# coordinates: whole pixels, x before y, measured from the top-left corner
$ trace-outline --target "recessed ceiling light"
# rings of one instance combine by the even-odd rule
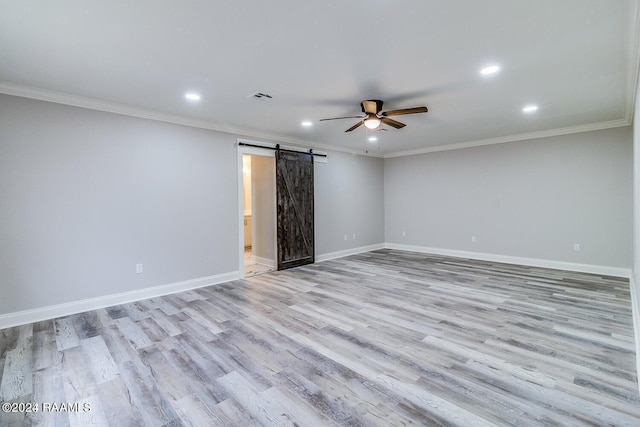
[[[196,93],[191,92],[185,94],[185,98],[189,100],[196,101],[200,100],[201,98],[201,96],[200,95]]]
[[[499,71],[500,69],[501,68],[497,65],[490,65],[492,66],[488,66],[480,70],[480,73],[483,75],[490,75],[495,73]]]
[[[538,110],[538,106],[536,105],[527,105],[521,110],[525,113],[532,113]]]
[[[373,142],[377,141],[379,139],[375,136],[372,136],[368,138],[368,141]]]
[[[303,126],[308,127],[312,126],[312,122],[308,120],[304,121],[302,121],[301,124]]]

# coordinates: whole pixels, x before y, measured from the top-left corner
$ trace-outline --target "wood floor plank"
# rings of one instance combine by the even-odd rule
[[[36,371],[42,369],[47,368],[57,363],[60,356],[60,352],[57,349],[55,337],[55,333],[53,329],[47,329],[34,333],[33,340],[33,364],[32,369]]]
[[[81,409],[77,411],[71,411],[68,413],[71,427],[109,427],[108,417],[105,414],[102,401],[98,395],[92,395],[76,402],[80,408],[87,408],[91,410],[87,410]]]
[[[66,402],[66,398],[64,392],[63,379],[61,375],[61,366],[57,364],[34,372],[33,379],[34,384],[31,402],[40,403]],[[33,414],[31,420],[34,426],[69,427],[69,418],[67,413],[63,412],[50,412],[46,414]],[[39,411],[42,412],[42,407]]]
[[[173,405],[183,425],[191,427],[208,426],[218,426],[233,425],[223,414],[214,412],[209,406],[206,406],[196,394],[191,394],[178,400]]]
[[[100,336],[95,336],[87,339],[81,340],[80,346],[84,356],[88,363],[96,384],[102,384],[115,379],[120,375],[114,361],[102,337]]]
[[[218,404],[218,408],[227,419],[232,420],[230,426],[239,426],[256,427],[265,425],[256,419],[237,402],[232,397]]]
[[[290,411],[285,408],[286,402],[275,400],[270,392],[271,388],[259,393],[250,382],[237,372],[233,371],[217,379],[217,382],[223,386],[227,391],[243,408],[247,412],[262,425],[273,426],[296,426],[306,422],[309,425],[317,425],[314,420],[306,419],[294,419],[294,412],[305,413],[302,411]]]
[[[115,378],[102,384],[98,388],[100,401],[105,419],[108,425],[113,426],[145,426],[145,421],[141,414],[139,409],[132,401],[126,385],[119,375]]]
[[[116,320],[117,327],[127,339],[132,347],[137,350],[147,347],[153,344],[153,342],[149,337],[142,329],[139,324],[129,317],[123,317]]]
[[[85,312],[70,316],[70,319],[74,326],[74,328],[80,340],[93,337],[99,335],[100,331],[99,331],[102,326],[96,312]]]
[[[65,350],[61,360],[61,375],[63,379],[63,385],[65,397],[65,402],[75,402],[87,398],[92,395],[97,394],[97,385],[93,376],[93,367],[90,360],[86,358],[82,349],[78,346]]]
[[[56,337],[56,342],[58,351],[61,351],[78,346],[80,339],[75,329],[73,322],[70,318],[66,317],[67,318],[59,318],[54,320]]]
[[[33,325],[23,325],[16,328],[17,337],[14,343],[15,347],[5,353],[5,359],[2,376],[0,383],[0,401],[10,401],[23,396],[30,395],[33,389]]]
[[[179,418],[162,391],[159,389],[159,385],[153,378],[150,368],[149,373],[141,372],[133,362],[129,361],[122,364],[118,365],[122,380],[127,388],[128,398],[131,404],[137,408],[146,424],[150,426],[161,425],[165,425]]]

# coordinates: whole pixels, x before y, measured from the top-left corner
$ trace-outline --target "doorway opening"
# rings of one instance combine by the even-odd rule
[[[242,207],[243,217],[242,230],[243,240],[242,244],[243,252],[241,261],[243,265],[241,269],[245,277],[253,276],[276,270],[276,237],[275,158],[272,154],[268,155],[251,153],[242,153]]]
[[[315,258],[314,203],[314,162],[327,163],[327,154],[271,143],[264,143],[238,139],[237,162],[238,171],[239,271],[240,278],[275,270],[281,270],[313,263]]]

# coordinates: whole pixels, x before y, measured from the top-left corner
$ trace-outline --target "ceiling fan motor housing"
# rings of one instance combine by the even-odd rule
[[[376,115],[382,110],[383,101],[379,100],[366,100],[368,101],[363,101],[361,104],[361,108],[363,113],[372,113]],[[368,112],[366,107],[365,109],[365,102],[368,103],[375,103],[375,112],[370,109]]]

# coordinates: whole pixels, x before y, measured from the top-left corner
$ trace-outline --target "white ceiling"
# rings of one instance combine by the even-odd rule
[[[276,138],[381,155],[470,145],[630,124],[638,69],[638,2],[634,0],[446,0],[363,0],[310,2],[297,0],[243,1],[216,0],[94,1],[79,0],[35,1],[0,0],[0,91],[102,109],[155,117],[250,135]],[[360,114],[360,102],[365,99],[382,99],[385,110],[427,105],[430,113],[396,117],[408,126],[399,130],[384,126],[377,143],[368,142],[364,125],[352,133],[344,133],[357,119],[317,122],[322,118]],[[498,63],[502,71],[489,77],[479,75],[480,67]],[[183,99],[186,91],[200,92],[202,100],[196,103]],[[269,101],[258,101],[247,96],[261,91],[274,97]],[[536,114],[523,114],[522,107],[532,102],[540,106]],[[302,120],[314,121],[310,128],[301,127]]]

